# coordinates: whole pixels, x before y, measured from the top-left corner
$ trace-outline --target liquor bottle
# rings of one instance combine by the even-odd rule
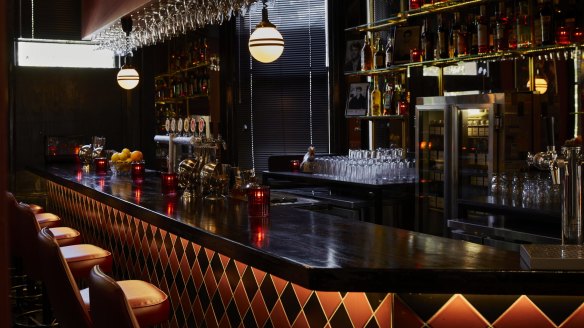
[[[467,25],[465,24],[461,24],[460,30],[458,33],[457,43],[456,48],[456,55],[459,56],[464,56],[469,54],[469,49]]]
[[[516,16],[517,34],[517,38],[518,48],[528,48],[531,46],[530,25],[530,18],[528,15],[528,2],[525,0],[519,2],[519,7],[518,5],[519,10]]]
[[[382,115],[392,115],[395,113],[393,109],[393,96],[394,94],[393,85],[391,84],[386,80],[386,84],[385,91],[383,95],[383,111]]]
[[[489,39],[488,18],[486,12],[486,6],[481,4],[480,9],[480,16],[477,17],[477,25],[476,23],[477,29],[478,53],[487,53],[489,50]]]
[[[508,44],[508,49],[517,49],[518,45],[517,32],[517,27],[516,18],[513,12],[513,8],[509,7],[507,7],[507,11],[506,15],[508,20],[507,28]]]
[[[553,11],[551,5],[548,1],[538,0],[541,5],[542,5],[539,12],[539,16],[541,29],[541,45],[549,45],[553,44],[553,36],[552,31],[553,33],[552,25],[553,17]]]
[[[374,57],[374,68],[376,69],[380,69],[385,67],[385,52],[381,43],[381,38],[378,38],[377,42],[376,51]]]
[[[496,13],[496,17],[494,43],[494,50],[499,52],[503,51],[508,50],[509,39],[508,38],[508,19],[506,15],[505,2],[503,1],[499,1],[498,8]]]
[[[433,39],[432,34],[428,26],[428,22],[427,19],[424,19],[421,32],[421,41],[422,53],[425,61],[426,60],[431,60],[434,58]]]
[[[393,65],[393,47],[394,39],[390,32],[390,36],[388,38],[386,47],[385,52],[385,67],[389,67]]]
[[[381,114],[381,110],[382,106],[381,101],[381,93],[378,87],[378,82],[377,77],[374,77],[373,82],[373,88],[370,95],[370,115],[375,116],[380,116]]]
[[[193,42],[192,55],[191,53],[192,61],[191,65],[194,66],[198,64],[199,63],[200,53],[199,48],[199,44],[198,40],[196,40]]]
[[[570,7],[565,7],[561,5],[559,0],[554,0],[553,9],[553,14],[554,20],[553,24],[555,39],[555,43],[561,45],[569,45],[571,41],[571,37],[572,31],[575,25],[575,18],[573,15],[575,5]],[[562,4],[566,4],[565,0]],[[571,10],[568,8],[572,8]]]
[[[467,18],[468,34],[468,40],[469,50],[470,54],[478,54],[478,33],[477,29],[476,20],[472,16],[468,16]]]
[[[207,56],[208,46],[206,38],[205,39],[204,37],[202,42],[199,51],[200,49],[199,58],[200,62],[206,62],[207,60]]]
[[[367,71],[372,69],[373,59],[372,51],[367,34],[364,39],[364,43],[362,48],[361,51],[361,70],[363,71]]]
[[[446,36],[446,29],[443,25],[442,19],[442,15],[438,13],[437,17],[437,21],[438,27],[437,25],[436,42],[436,46],[434,50],[434,58],[437,59],[448,58],[448,46]]]
[[[460,13],[455,11],[454,16],[454,21],[450,30],[449,41],[449,51],[448,49],[449,57],[452,58],[458,56],[457,50],[459,34],[461,28],[460,19]]]

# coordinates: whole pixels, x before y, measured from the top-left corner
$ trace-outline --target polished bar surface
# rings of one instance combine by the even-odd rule
[[[453,240],[374,224],[348,220],[291,206],[272,206],[263,243],[256,242],[246,211],[246,203],[230,199],[223,202],[183,202],[180,198],[164,197],[160,191],[160,181],[155,172],[147,172],[145,180],[138,190],[129,177],[98,176],[72,166],[54,166],[31,171],[51,181],[118,209],[188,240],[195,241],[201,245],[310,289],[347,291],[500,294],[533,294],[578,295],[584,280],[584,271],[530,271],[521,269],[518,254],[458,240]]]

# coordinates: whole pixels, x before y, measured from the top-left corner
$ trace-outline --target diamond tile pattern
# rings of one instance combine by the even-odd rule
[[[113,276],[117,279],[139,279],[151,282],[168,294],[171,302],[171,317],[162,327],[353,327],[458,327],[462,322],[464,327],[584,327],[584,303],[578,306],[580,299],[569,299],[570,307],[561,311],[556,310],[551,302],[534,296],[532,300],[527,296],[488,296],[488,300],[476,295],[399,295],[388,293],[336,292],[312,291],[182,238],[63,186],[48,181],[49,211],[59,214],[65,224],[81,231],[86,242],[98,245],[111,251],[114,259]],[[563,303],[560,296],[556,302]]]

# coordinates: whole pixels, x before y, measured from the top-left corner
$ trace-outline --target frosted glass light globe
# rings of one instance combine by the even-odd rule
[[[284,41],[282,36],[278,30],[274,27],[269,26],[265,27],[258,26],[250,37],[248,45],[252,57],[261,62],[268,63],[275,61],[280,57],[284,49]]]
[[[137,71],[133,67],[128,65],[124,65],[118,73],[117,76],[117,82],[123,89],[130,90],[136,87],[139,83],[139,75]]]

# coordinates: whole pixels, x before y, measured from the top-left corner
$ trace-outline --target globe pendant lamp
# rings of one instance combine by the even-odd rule
[[[126,58],[125,56],[126,61],[117,75],[117,82],[123,89],[130,90],[136,87],[139,83],[139,74],[133,66],[127,62],[129,56],[131,58],[130,34],[132,27],[132,19],[130,16],[126,16],[121,19],[122,30],[126,33],[127,47],[126,52],[127,50]]]
[[[284,51],[284,41],[282,35],[277,30],[275,25],[269,22],[266,0],[263,0],[262,18],[261,22],[257,25],[255,30],[250,36],[248,45],[252,57],[261,62],[266,63],[270,63],[278,59]]]

